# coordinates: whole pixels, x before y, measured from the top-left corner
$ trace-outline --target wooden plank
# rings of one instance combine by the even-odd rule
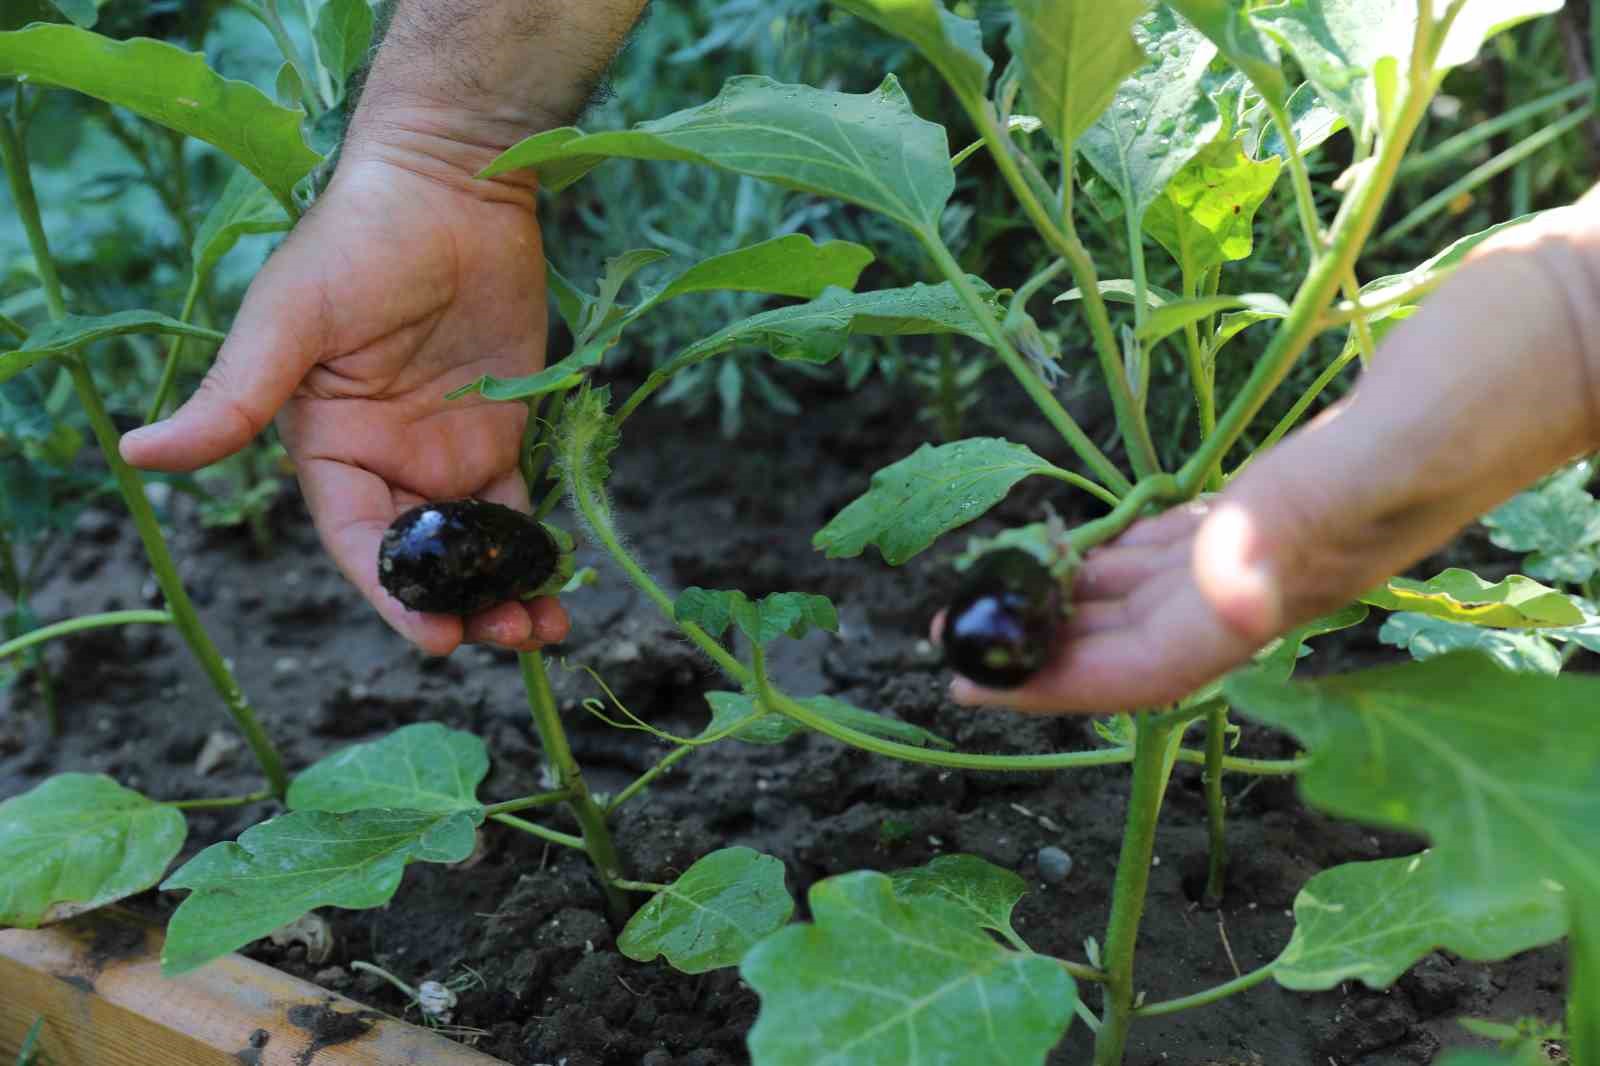
[[[0,1063],[13,1063],[29,1027],[41,1016],[45,1018],[38,1045],[52,1066],[504,1066],[506,1063],[239,955],[231,955],[190,973],[169,978],[160,975],[161,932],[137,917],[108,908],[39,930],[0,930]]]

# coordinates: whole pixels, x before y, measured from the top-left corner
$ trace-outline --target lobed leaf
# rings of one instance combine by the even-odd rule
[[[1006,950],[972,923],[970,914],[958,904],[934,896],[908,901],[896,897],[890,878],[876,872],[860,871],[819,881],[807,894],[814,923],[789,926],[763,940],[744,957],[740,973],[761,997],[761,1010],[748,1038],[752,1059],[763,1066],[875,1066],[882,1063],[915,1063],[919,1066],[954,1066],[976,1062],[1040,1065],[1070,1024],[1077,999],[1075,984],[1053,959]]]
[[[367,909],[387,903],[398,887],[405,867],[411,861],[463,862],[473,851],[476,825],[483,819],[481,807],[468,811],[362,810],[344,813],[309,810],[295,811],[249,828],[236,841],[211,845],[175,872],[161,886],[163,890],[191,889],[169,922],[162,960],[164,974],[186,972],[263,936],[319,906]]]
[[[0,925],[33,928],[57,918],[102,906],[156,885],[184,842],[188,826],[180,809],[151,800],[101,774],[66,773],[55,775],[22,794],[0,802]]]
[[[478,176],[487,177],[525,167],[539,168],[544,188],[558,191],[608,157],[688,161],[766,180],[788,188],[838,198],[885,214],[913,228],[936,231],[955,181],[945,129],[917,117],[898,82],[891,74],[875,92],[860,94],[831,92],[800,85],[786,85],[758,75],[731,78],[714,101],[621,131],[587,134],[572,128],[540,134],[513,145]]]
[[[1512,575],[1493,585],[1465,568],[1450,568],[1425,581],[1398,577],[1360,597],[1362,602],[1391,611],[1407,611],[1480,626],[1516,628],[1578,625],[1584,621],[1584,613],[1571,597],[1521,575]]]
[[[854,557],[873,544],[890,565],[900,565],[932,544],[942,534],[976,519],[1001,500],[1022,478],[1056,469],[1029,449],[1001,438],[973,438],[944,445],[923,444],[911,455],[873,474],[868,492],[853,501],[813,536],[812,545],[830,558]]]
[[[794,902],[785,887],[784,864],[778,859],[743,846],[718,850],[696,861],[669,886],[654,895],[629,921],[617,940],[618,951],[637,962],[649,962],[662,955],[680,972],[695,974],[737,964],[757,941],[787,924],[794,911]]]
[[[1092,4],[1061,3],[1056,0],[1017,0],[1011,50],[1021,61],[1026,98],[1059,146],[1071,146],[1110,104],[1124,80],[1144,65],[1147,57],[1130,31],[1147,7],[1145,0],[1113,0]]]
[[[753,602],[740,590],[709,590],[693,586],[680,593],[674,604],[674,616],[677,621],[694,623],[713,636],[720,636],[731,621],[753,642],[763,646],[782,635],[800,639],[813,627],[836,633],[838,626],[837,611],[826,596],[796,592],[773,593]]]
[[[322,158],[306,145],[299,128],[304,113],[279,106],[252,85],[217,75],[202,56],[147,37],[120,42],[74,26],[38,24],[19,30],[0,33],[0,76],[25,77],[38,83],[74,90],[132,111],[148,119],[213,145],[249,170],[270,189],[281,203],[291,203],[293,188]]]
[[[375,741],[354,745],[322,759],[294,777],[286,799],[291,810],[314,810],[343,813],[378,807],[431,812],[471,811],[479,806],[475,793],[490,769],[486,744],[474,734],[452,730],[434,721],[404,726]]]
[[[1448,907],[1449,886],[1440,883],[1443,867],[1433,850],[1418,855],[1338,866],[1315,875],[1299,892],[1294,903],[1296,930],[1273,969],[1274,980],[1285,987],[1305,991],[1329,989],[1356,978],[1373,988],[1386,988],[1429,952],[1442,948],[1473,961],[1492,961],[1560,939],[1566,932],[1566,901],[1559,885],[1541,883],[1528,892],[1488,900],[1483,907],[1464,912]]]
[[[1591,911],[1600,897],[1600,849],[1595,848],[1595,827],[1600,825],[1600,721],[1600,678],[1570,676],[1555,678],[1510,673],[1479,655],[1455,655],[1306,682],[1281,682],[1256,674],[1236,674],[1224,685],[1228,701],[1251,718],[1289,731],[1307,746],[1311,758],[1298,778],[1304,800],[1335,815],[1426,834],[1434,842],[1440,903],[1453,915],[1471,915],[1506,899],[1535,896],[1552,880]]]

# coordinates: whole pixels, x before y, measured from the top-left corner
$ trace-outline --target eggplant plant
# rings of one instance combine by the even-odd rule
[[[630,415],[682,373],[736,349],[805,364],[831,363],[860,335],[962,337],[987,346],[1060,440],[1053,458],[999,437],[927,444],[885,468],[813,537],[829,558],[877,553],[897,567],[988,512],[1025,478],[1044,477],[1099,501],[1106,513],[1072,528],[1044,522],[1003,536],[1011,564],[1032,544],[1040,574],[1115,537],[1137,519],[1221,486],[1249,427],[1327,331],[1346,340],[1256,450],[1288,433],[1345,365],[1363,356],[1497,226],[1457,241],[1406,272],[1361,282],[1355,270],[1441,80],[1499,32],[1561,6],[1559,0],[1013,1],[1007,66],[997,72],[976,22],[933,0],[835,0],[838,8],[912,45],[939,73],[980,138],[968,147],[917,115],[895,75],[860,93],[737,76],[712,101],[617,132],[553,129],[510,147],[481,177],[532,167],[555,197],[613,158],[687,163],[838,201],[896,223],[922,249],[938,283],[856,292],[870,248],[790,234],[696,261],[622,303],[635,274],[667,253],[620,249],[592,285],[551,272],[556,308],[575,338],[571,355],[527,378],[484,378],[457,392],[530,408],[523,472],[542,521],[565,499],[579,528],[727,679],[700,734],[675,736],[624,713],[672,747],[656,765],[610,797],[593,794],[567,741],[541,656],[521,655],[521,668],[554,789],[497,803],[478,799],[490,756],[480,738],[423,722],[327,757],[288,782],[283,813],[165,873],[184,836],[183,802],[156,802],[100,776],[64,774],[0,805],[0,922],[26,926],[155,886],[188,892],[168,926],[164,967],[181,973],[319,908],[386,905],[410,862],[461,862],[487,819],[589,855],[625,954],[693,973],[735,965],[762,1001],[747,1046],[756,1066],[1042,1062],[1074,1024],[1093,1031],[1095,1066],[1117,1066],[1139,1021],[1201,1007],[1267,982],[1310,991],[1356,980],[1383,989],[1435,948],[1486,961],[1568,938],[1568,1061],[1600,1065],[1600,681],[1560,672],[1578,649],[1600,650],[1600,512],[1582,463],[1486,517],[1497,544],[1527,554],[1526,572],[1491,583],[1466,570],[1389,581],[1345,609],[1287,634],[1245,668],[1174,703],[1104,720],[1098,749],[1009,755],[966,753],[927,731],[823,695],[785,693],[767,667],[772,642],[839,626],[834,604],[801,589],[753,598],[736,589],[665,589],[630,552],[606,483]],[[810,886],[807,921],[796,923],[781,861],[740,846],[711,852],[668,885],[631,880],[608,822],[672,765],[719,741],[776,745],[809,730],[882,757],[953,769],[1033,773],[1127,764],[1132,778],[1108,927],[1075,959],[1035,951],[1010,920],[1025,881],[974,855],[946,855],[915,869],[843,873]],[[1274,960],[1223,984],[1154,1003],[1141,993],[1136,949],[1163,795],[1177,762],[1204,766],[1210,830],[1209,897],[1225,891],[1224,775],[1294,776],[1307,803],[1330,813],[1427,837],[1426,852],[1323,870],[1299,892],[1293,934]],[[0,74],[25,74],[110,100],[237,155],[242,169],[200,236],[286,222],[301,210],[295,191],[314,165],[292,113],[149,41],[108,46],[80,27],[35,27],[0,35]],[[52,318],[0,357],[0,380],[47,361],[66,369],[138,520],[142,491],[124,466],[80,348],[117,329],[218,338],[152,310],[86,320],[69,316],[41,232],[35,243]],[[979,278],[964,271],[943,236],[958,168],[980,150],[1053,259],[1033,278]],[[797,300],[731,322],[688,345],[624,398],[603,381],[607,352],[656,306],[719,289]],[[1025,305],[1054,290],[1056,314],[1082,317],[1128,466],[1114,462],[1060,402]],[[1228,292],[1228,265],[1253,255],[1255,213],[1281,184],[1294,201],[1303,274],[1280,292]],[[1417,661],[1309,681],[1292,677],[1309,640],[1362,622],[1373,608],[1389,612],[1382,637]],[[1176,469],[1164,468],[1145,410],[1162,344],[1186,372],[1201,433]],[[1088,184],[1115,206],[1130,277],[1103,277],[1077,229]],[[180,65],[203,108],[179,113],[142,103],[130,89],[140,62]],[[1233,713],[1292,734],[1305,753],[1289,761],[1235,758],[1226,744]],[[1306,157],[1334,137],[1348,138],[1349,165],[1332,215],[1314,196]],[[11,120],[0,121],[0,145],[23,218],[38,219]],[[1250,372],[1232,396],[1218,395],[1217,362],[1250,346]],[[1179,292],[1150,284],[1145,237],[1174,260]],[[567,805],[582,835],[541,826],[533,811]],[[323,59],[294,59],[298,90],[314,98]],[[1026,648],[992,666],[1009,683],[1030,664]],[[1047,625],[1060,605],[1049,594],[1027,605]],[[249,154],[226,131],[249,124],[258,135]],[[196,277],[211,246],[196,240]]]

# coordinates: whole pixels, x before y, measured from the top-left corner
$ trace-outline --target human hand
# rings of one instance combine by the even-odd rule
[[[1416,315],[1392,331],[1354,393],[1253,461],[1214,500],[1184,506],[1136,524],[1115,541],[1088,554],[1075,580],[1073,609],[1050,662],[1022,688],[988,691],[958,677],[951,689],[956,701],[1048,713],[1113,711],[1168,704],[1247,661],[1259,647],[1291,628],[1341,607],[1448,542],[1462,526],[1570,458],[1600,446],[1600,203],[1593,193],[1581,205],[1506,232],[1484,246]]]
[[[526,510],[530,504],[517,466],[525,408],[473,399],[445,401],[446,393],[485,374],[517,377],[540,369],[547,337],[544,263],[531,186],[472,180],[471,173],[493,156],[424,131],[384,126],[382,139],[352,140],[328,188],[251,285],[226,341],[198,391],[169,419],[124,436],[122,454],[133,466],[166,471],[192,470],[239,450],[275,417],[322,542],[340,568],[392,627],[429,654],[446,655],[465,640],[527,650],[565,638],[568,620],[554,599],[502,603],[466,619],[410,612],[379,586],[376,563],[380,536],[397,514],[422,501],[474,496]]]

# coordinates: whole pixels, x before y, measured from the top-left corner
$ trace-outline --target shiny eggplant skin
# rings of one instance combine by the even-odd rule
[[[964,581],[946,612],[942,638],[946,664],[960,675],[991,689],[1011,689],[1023,685],[1047,661],[1062,614],[1062,593],[1058,581],[1034,555],[1019,549],[1005,549],[982,555],[967,571]]]
[[[470,615],[500,602],[525,598],[543,585],[557,568],[560,553],[554,538],[531,516],[501,505],[470,499],[422,504],[401,514],[384,533],[379,550],[378,569],[381,586],[407,607],[421,612]]]

